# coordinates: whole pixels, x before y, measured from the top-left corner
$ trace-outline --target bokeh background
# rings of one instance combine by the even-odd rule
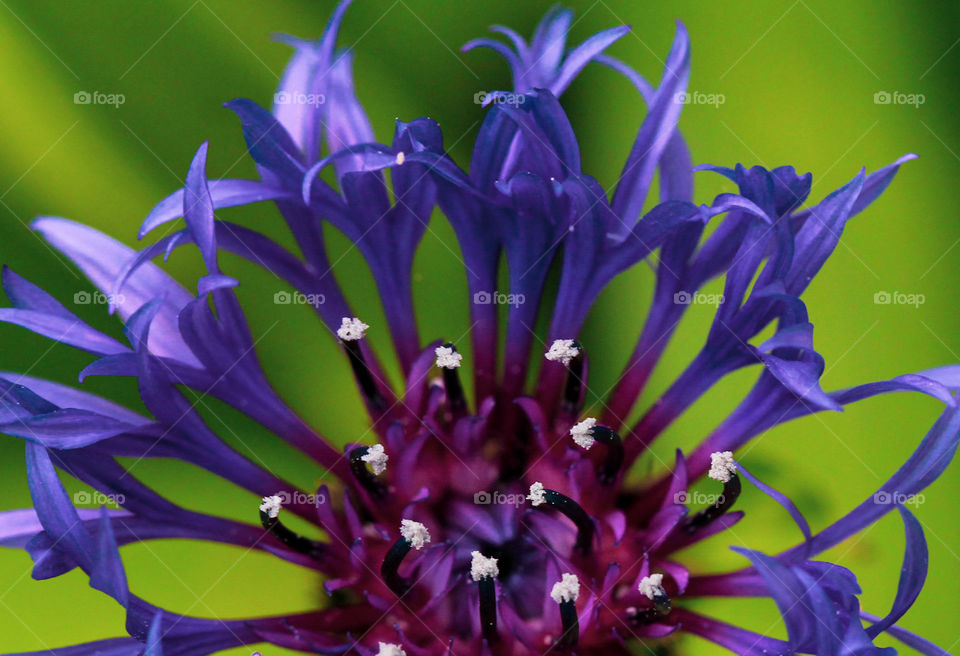
[[[635,28],[610,51],[657,80],[679,17],[689,28],[693,45],[691,89],[717,101],[686,106],[681,122],[696,163],[791,165],[814,174],[813,199],[819,199],[866,167],[873,171],[907,152],[917,153],[881,200],[851,223],[834,255],[806,294],[829,390],[960,360],[957,291],[960,232],[955,200],[960,169],[958,130],[960,7],[957,3],[796,0],[729,3],[577,0],[573,41],[622,22]],[[197,145],[210,139],[210,177],[254,177],[236,120],[221,104],[237,96],[268,103],[289,51],[269,37],[276,32],[318,37],[333,6],[332,0],[195,0],[74,2],[2,0],[0,4],[0,247],[3,261],[68,303],[92,287],[27,229],[35,215],[53,214],[84,221],[132,244],[139,223],[156,202],[179,185]],[[358,89],[381,139],[390,138],[393,117],[438,119],[454,158],[466,163],[483,111],[473,100],[478,91],[509,87],[506,65],[489,50],[460,54],[459,46],[499,22],[529,34],[550,1],[359,0],[348,14],[340,43],[355,46]],[[895,394],[859,404],[842,413],[810,417],[771,431],[738,455],[753,471],[792,496],[817,530],[869,495],[910,454],[941,408],[927,397]],[[323,602],[317,579],[268,557],[221,546],[165,541],[123,548],[132,591],[176,612],[220,618],[311,609]],[[346,363],[307,307],[274,305],[277,282],[244,262],[226,259],[226,268],[244,282],[239,291],[270,378],[310,422],[339,441],[362,439],[367,431]],[[26,553],[0,552],[0,651],[37,650],[123,634],[123,611],[75,572],[54,581],[33,582]],[[913,507],[927,532],[932,574],[916,606],[901,623],[953,651],[957,646],[960,463],[956,463]],[[604,68],[591,67],[563,98],[580,140],[586,169],[608,186],[615,181],[644,112],[632,87]],[[642,264],[610,286],[592,315],[584,339],[591,346],[591,388],[599,393],[612,385],[645,316],[653,275]],[[415,285],[421,332],[428,338],[463,334],[468,301],[453,233],[438,214],[418,254]],[[895,591],[903,550],[902,528],[896,513],[827,554],[859,575],[866,610],[885,615]],[[748,516],[731,534],[685,553],[683,560],[701,572],[744,565],[727,547],[733,542],[772,552],[797,542],[799,533],[779,506],[750,489],[741,499]],[[181,504],[251,521],[256,499],[189,467],[165,461],[131,463],[137,475]],[[0,368],[71,383],[90,358],[11,326],[0,326]],[[670,430],[640,472],[658,470],[676,446],[690,447],[731,409],[757,374],[749,369],[720,385]],[[230,411],[206,399],[198,407],[227,439],[307,487],[322,475]],[[358,253],[338,235],[330,234],[336,273],[384,353],[387,338],[369,275]],[[694,307],[641,403],[649,404],[701,346],[712,308]],[[700,602],[702,609],[775,636],[785,634],[772,601]],[[0,439],[1,508],[29,506],[20,440]],[[289,243],[272,208],[262,205],[224,213]],[[138,409],[137,393],[129,381],[90,379],[83,385]],[[170,271],[191,287],[201,270],[199,260],[185,249],[170,262]],[[74,308],[94,325],[119,336],[119,328],[101,303]],[[730,186],[714,175],[698,174],[697,201],[707,202]],[[123,94],[120,106],[75,104],[76,92]],[[707,644],[686,637],[675,643],[676,653],[721,653]],[[875,304],[879,292],[920,295],[916,304]]]

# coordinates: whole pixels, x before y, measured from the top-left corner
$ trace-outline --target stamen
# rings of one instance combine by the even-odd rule
[[[624,448],[620,436],[613,430],[605,426],[596,426],[595,418],[588,418],[570,428],[570,433],[575,443],[583,449],[588,450],[598,441],[607,447],[607,457],[603,464],[598,468],[598,477],[602,485],[608,485],[614,482],[622,466],[624,455]]]
[[[401,151],[397,153],[396,158],[395,160],[397,165],[403,165],[405,161],[405,153]]]
[[[399,568],[403,560],[412,548],[418,550],[422,549],[424,545],[430,541],[430,533],[423,524],[403,518],[400,529],[401,537],[395,542],[387,553],[381,567],[381,575],[387,585],[398,597],[402,597],[409,590],[412,585],[409,580],[399,574]]]
[[[449,342],[435,349],[437,367],[442,369],[444,384],[451,411],[456,415],[461,414],[466,408],[466,402],[463,390],[457,371],[461,365],[463,356],[458,353],[453,343]]]
[[[385,452],[383,446],[379,444],[357,447],[350,452],[350,468],[358,482],[374,497],[381,498],[386,495],[387,490],[385,485],[374,476],[384,473],[389,456]],[[373,474],[367,469],[368,462],[373,471]]]
[[[487,558],[478,551],[472,551],[471,574],[472,579],[478,583],[479,587],[480,622],[483,635],[490,645],[498,640],[497,626],[495,578],[500,574],[496,558]]]
[[[592,546],[595,527],[592,520],[583,508],[572,499],[554,490],[545,488],[541,482],[534,482],[530,487],[530,494],[526,497],[534,507],[547,503],[561,512],[577,526],[578,533],[574,549],[583,554],[589,553]]]
[[[300,536],[282,524],[278,518],[283,502],[282,496],[278,495],[263,497],[260,507],[260,520],[263,527],[283,544],[293,550],[306,555],[317,560],[324,558],[327,554],[327,548],[325,544]]]
[[[655,573],[641,579],[638,590],[654,603],[654,608],[643,611],[636,611],[631,614],[631,620],[637,623],[647,624],[655,621],[661,617],[668,615],[672,609],[672,604],[662,585],[663,575],[659,573]]]
[[[357,318],[343,317],[340,328],[336,331],[346,352],[359,387],[370,406],[379,411],[386,407],[386,403],[366,362],[359,341],[363,339],[369,326]]]
[[[406,656],[406,653],[401,646],[396,644],[379,642],[379,650],[376,656]]]
[[[698,512],[687,520],[685,528],[687,532],[691,534],[709,524],[727,512],[734,504],[741,492],[741,483],[739,477],[736,473],[737,466],[731,451],[711,453],[711,468],[707,476],[723,483],[723,492],[718,497],[714,504]]]
[[[551,593],[552,599],[559,604],[563,629],[562,633],[557,642],[558,647],[572,647],[577,644],[579,637],[579,629],[578,618],[575,603],[578,598],[580,585],[576,575],[569,573],[563,573],[561,581],[554,584]]]
[[[565,340],[555,340],[545,355],[548,360],[560,362],[566,366],[568,370],[562,405],[563,410],[568,413],[574,415],[579,413],[581,402],[584,368],[584,349],[576,340],[567,339]]]

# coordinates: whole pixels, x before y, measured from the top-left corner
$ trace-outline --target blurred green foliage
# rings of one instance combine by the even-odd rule
[[[876,3],[865,0],[727,3],[585,0],[566,3],[578,11],[572,40],[623,22],[635,28],[611,51],[657,80],[678,18],[690,29],[693,46],[692,92],[723,95],[723,104],[690,104],[680,121],[696,163],[791,165],[814,174],[813,198],[821,198],[864,167],[875,170],[906,152],[918,153],[879,202],[851,224],[835,254],[805,296],[827,366],[824,386],[831,389],[960,360],[956,305],[960,229],[951,199],[960,171],[957,109],[960,62],[960,4],[946,2]],[[53,214],[78,219],[133,244],[137,226],[155,202],[177,187],[198,144],[210,139],[210,176],[254,176],[235,118],[220,104],[237,96],[268,103],[289,51],[269,38],[274,31],[318,37],[332,8],[333,0],[190,0],[140,1],[5,0],[0,5],[0,39],[6,55],[0,63],[0,208],[3,262],[67,301],[90,285],[27,229],[34,215]],[[459,53],[459,46],[499,22],[529,34],[550,1],[359,0],[347,16],[341,43],[355,46],[358,89],[381,139],[389,139],[394,118],[432,117],[441,123],[450,152],[465,164],[483,112],[472,100],[476,92],[510,85],[506,67],[491,51]],[[773,430],[739,454],[752,469],[795,499],[817,530],[870,494],[910,453],[940,410],[931,399],[899,395],[864,402],[840,414],[816,416]],[[220,546],[167,541],[123,548],[133,592],[172,610],[209,618],[308,610],[323,602],[317,580],[264,555]],[[228,270],[242,279],[241,295],[270,378],[308,420],[338,441],[362,439],[367,428],[346,365],[308,310],[273,306],[274,280],[244,262],[227,259]],[[4,651],[34,650],[123,634],[122,611],[75,572],[56,581],[32,582],[27,554],[6,550],[0,553],[0,647]],[[608,187],[615,181],[642,117],[643,107],[631,86],[606,69],[589,68],[563,99],[584,151],[584,167]],[[960,528],[955,519],[960,480],[956,464],[915,508],[930,542],[932,577],[904,624],[952,651],[958,641],[956,587]],[[635,340],[648,303],[653,275],[642,264],[611,285],[595,309],[584,338],[591,348],[591,387],[599,393],[611,386]],[[438,214],[417,256],[415,294],[423,336],[460,336],[466,327],[467,300],[457,244],[449,227]],[[883,615],[895,591],[904,541],[898,518],[891,516],[828,554],[860,577],[865,609]],[[800,536],[779,506],[749,491],[742,500],[748,518],[733,531],[683,555],[696,572],[744,565],[727,547],[732,541],[770,552],[794,543]],[[256,500],[186,466],[151,460],[134,466],[137,474],[183,505],[251,520]],[[0,326],[4,369],[71,382],[89,358],[12,327]],[[641,470],[661,469],[676,446],[690,447],[734,406],[757,374],[751,369],[720,385],[670,430]],[[228,410],[205,402],[199,407],[229,441],[264,456],[273,468],[308,486],[321,474]],[[389,344],[369,274],[356,250],[334,233],[330,245],[337,275],[383,353]],[[710,308],[693,308],[654,378],[643,404],[656,398],[702,344]],[[695,606],[758,631],[781,635],[784,630],[771,601],[714,602],[705,600]],[[5,509],[29,505],[20,441],[0,439]],[[260,205],[228,214],[286,242],[274,210]],[[136,391],[129,381],[90,379],[84,386],[138,408]],[[179,252],[169,269],[190,286],[201,270],[198,258]],[[120,106],[75,104],[74,94],[85,91],[124,95]],[[923,294],[919,307],[873,303],[879,291]],[[698,173],[698,201],[731,188],[717,176]],[[875,103],[877,92],[923,94],[920,106]],[[80,313],[101,329],[120,334],[102,306],[89,306]],[[685,638],[677,645],[683,653],[720,653],[709,645]]]

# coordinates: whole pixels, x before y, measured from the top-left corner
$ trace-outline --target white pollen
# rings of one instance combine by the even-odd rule
[[[370,464],[374,474],[379,475],[383,473],[386,469],[386,464],[390,457],[385,453],[383,445],[376,444],[369,447],[366,453],[361,456],[361,460]]]
[[[596,418],[588,418],[583,421],[576,424],[570,430],[570,434],[577,445],[586,450],[588,450],[597,442],[593,436],[593,428],[596,424]]]
[[[411,543],[414,549],[418,550],[422,549],[425,544],[431,541],[430,533],[424,524],[411,520],[403,519],[401,523],[400,532],[402,537]]]
[[[724,483],[728,482],[737,471],[737,465],[732,452],[728,451],[722,452],[715,452],[711,454],[711,466],[708,475],[711,478]]]
[[[271,518],[276,518],[278,515],[282,507],[282,498],[278,495],[263,497],[261,505],[259,506],[259,510],[267,514]]]
[[[376,656],[406,656],[406,653],[401,646],[396,644],[379,642],[379,650]]]
[[[479,581],[484,578],[494,578],[498,576],[499,572],[497,563],[499,559],[493,558],[488,558],[484,556],[478,551],[471,552],[472,559],[471,564],[471,576],[474,581]]]
[[[532,506],[536,507],[546,502],[545,493],[545,489],[542,483],[538,481],[531,484],[529,493],[526,499],[531,501]]]
[[[654,597],[666,595],[662,585],[663,574],[655,573],[643,578],[639,583],[638,590],[650,600],[654,600]]]
[[[363,338],[369,326],[356,317],[351,318],[343,317],[341,322],[341,326],[337,331],[337,336],[344,341],[356,341]]]
[[[545,354],[546,359],[553,361],[560,361],[563,365],[568,365],[572,359],[579,355],[580,351],[575,345],[575,341],[571,339],[560,339],[554,341],[551,345],[549,349]]]
[[[563,602],[574,602],[578,599],[580,587],[579,581],[576,575],[569,573],[563,573],[561,581],[554,584],[551,592],[551,596],[554,601],[559,604]]]
[[[436,360],[436,366],[447,369],[455,369],[460,367],[463,358],[462,354],[456,352],[453,348],[445,346],[439,346],[435,348]]]
[[[399,165],[403,165],[405,161],[405,155],[402,151],[397,154],[396,159],[396,164]]]

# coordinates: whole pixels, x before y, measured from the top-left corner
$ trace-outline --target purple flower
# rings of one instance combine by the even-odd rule
[[[182,217],[186,225],[137,252],[84,225],[53,217],[38,218],[33,228],[92,279],[124,322],[125,344],[94,329],[39,287],[6,269],[2,284],[12,304],[0,318],[97,356],[79,375],[120,376],[135,380],[149,416],[70,387],[14,373],[0,377],[0,429],[24,440],[33,508],[0,513],[0,544],[29,551],[37,580],[79,570],[126,609],[128,637],[43,652],[56,655],[197,656],[264,642],[309,653],[362,655],[630,653],[630,643],[686,631],[742,654],[887,654],[872,641],[885,631],[926,654],[947,653],[895,625],[916,599],[927,574],[927,548],[919,522],[900,504],[939,477],[957,449],[960,414],[953,393],[960,383],[956,365],[831,392],[819,385],[824,367],[801,294],[836,246],[847,221],[876,200],[909,156],[850,182],[804,210],[812,179],[791,169],[700,167],[733,180],[739,190],[701,206],[692,203],[693,165],[677,126],[691,53],[681,24],[657,87],[603,52],[629,28],[609,29],[570,49],[565,45],[572,12],[556,8],[543,19],[530,44],[508,28],[493,28],[511,42],[481,39],[466,46],[493,48],[509,62],[516,88],[486,95],[487,113],[467,172],[445,153],[439,127],[429,118],[397,123],[391,144],[378,144],[353,89],[350,54],[334,47],[349,0],[343,1],[318,42],[285,39],[295,50],[270,112],[244,98],[226,104],[239,116],[260,180],[207,180],[205,143],[190,164],[185,187],[159,203],[142,225],[141,236]],[[733,453],[751,438],[782,422],[896,390],[919,392],[941,400],[947,408],[901,468],[859,506],[815,535],[790,499],[749,473]],[[341,451],[300,418],[269,385],[233,287],[240,283],[219,268],[222,250],[254,261],[308,298],[353,370],[377,443],[348,445]],[[187,617],[160,609],[129,591],[118,547],[163,537],[205,540],[265,551],[320,575],[331,601],[314,612],[225,621]],[[635,85],[648,110],[612,195],[582,170],[576,138],[557,98],[590,61],[617,69]],[[589,346],[577,339],[594,300],[614,276],[658,252],[655,289],[648,316],[617,386],[587,417]],[[460,242],[471,298],[469,358],[439,335],[419,336],[411,291],[412,260],[435,207],[442,209]],[[883,618],[862,611],[855,574],[818,557],[895,508],[903,519],[908,544],[894,605]],[[636,484],[624,475],[673,421],[729,372],[756,366],[757,383],[738,407],[689,454],[678,452],[670,474]],[[228,402],[314,461],[330,485],[301,490],[227,445],[196,412],[183,387]],[[796,546],[776,555],[738,547],[744,567],[731,573],[710,573],[680,562],[675,552],[704,540],[728,546],[726,531],[744,516],[734,509],[738,496],[759,491],[786,509],[799,527]],[[117,457],[173,458],[192,463],[260,498],[243,523],[183,508],[165,499],[118,463]],[[352,240],[370,265],[406,385],[392,388],[331,270],[320,226],[326,220]],[[688,304],[710,280],[722,276],[725,288],[702,348],[664,395],[633,424],[626,422]],[[768,637],[701,615],[686,602],[697,597],[768,596],[781,610],[789,640]],[[215,217],[215,210],[265,201],[275,202],[297,245],[297,254],[251,229]],[[192,293],[150,260],[189,243],[199,248],[207,272]],[[120,503],[118,510],[74,508],[55,466]],[[491,303],[502,262],[509,270],[509,293],[524,301],[508,305],[503,353],[499,353],[499,304]],[[687,509],[687,488],[706,475],[717,492],[703,507]],[[315,524],[327,537],[313,541],[283,523],[288,513]],[[550,269],[560,271],[556,301],[546,305]],[[655,172],[659,171],[659,203],[644,213]],[[544,342],[533,328],[541,311],[551,318]],[[773,337],[755,342],[772,325]]]

